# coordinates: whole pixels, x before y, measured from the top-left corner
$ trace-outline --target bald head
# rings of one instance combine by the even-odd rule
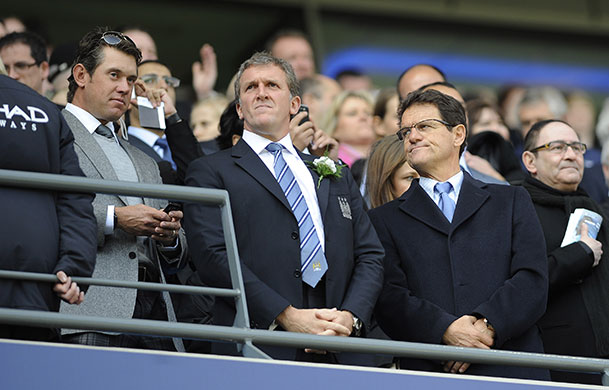
[[[399,78],[397,88],[400,99],[404,99],[409,93],[418,89],[423,86],[437,82],[442,82],[446,81],[444,74],[438,69],[430,65],[422,64],[418,64],[407,69]]]

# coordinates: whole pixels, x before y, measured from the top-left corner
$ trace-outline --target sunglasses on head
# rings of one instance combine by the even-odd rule
[[[109,45],[114,46],[118,45],[121,41],[125,40],[134,45],[135,47],[135,43],[127,36],[120,32],[114,31],[108,31],[104,33],[103,33],[100,39],[104,41],[105,43]]]

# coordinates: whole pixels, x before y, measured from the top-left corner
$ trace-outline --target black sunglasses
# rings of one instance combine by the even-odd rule
[[[103,33],[100,39],[102,40],[109,45],[114,46],[118,45],[121,41],[125,40],[132,44],[136,46],[134,42],[127,36],[120,32],[114,31],[108,31],[104,33]]]

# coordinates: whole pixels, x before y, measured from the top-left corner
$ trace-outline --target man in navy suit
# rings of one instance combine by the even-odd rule
[[[386,252],[384,285],[376,307],[379,325],[392,339],[486,349],[493,348],[519,351],[544,352],[536,323],[544,312],[547,298],[548,281],[543,234],[528,194],[522,188],[482,183],[460,169],[459,160],[467,133],[465,112],[457,100],[436,90],[417,91],[408,95],[398,110],[401,128],[398,134],[404,141],[408,160],[421,176],[401,197],[369,212]],[[550,379],[547,370],[514,367],[503,367],[461,362],[437,362],[409,359],[401,359],[401,368],[476,374],[543,379]]]
[[[253,328],[276,329],[313,334],[346,336],[363,334],[382,286],[382,247],[368,217],[363,211],[362,199],[349,171],[344,167],[341,177],[321,176],[305,163],[315,160],[312,156],[302,154],[295,149],[289,134],[290,115],[297,114],[300,105],[299,88],[292,68],[287,62],[264,53],[256,53],[241,65],[235,85],[238,115],[244,120],[244,137],[232,148],[194,161],[189,168],[186,183],[191,186],[226,189],[229,193],[251,324]],[[228,287],[230,282],[220,216],[217,208],[191,204],[185,207],[187,236],[203,280],[213,286]],[[320,355],[303,351],[264,348],[274,358],[321,361],[337,361],[332,354]],[[235,313],[229,301],[217,298],[214,314],[215,323],[231,325]],[[318,243],[308,267],[305,253],[311,242]],[[325,145],[311,145],[312,152],[325,150]],[[289,189],[284,183],[288,175],[292,180]],[[309,225],[309,235],[302,229]],[[307,211],[301,214],[301,205]]]

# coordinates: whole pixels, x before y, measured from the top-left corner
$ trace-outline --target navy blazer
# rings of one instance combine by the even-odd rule
[[[393,339],[408,341],[440,344],[444,333],[450,324],[462,315],[475,314],[485,317],[496,330],[495,348],[519,351],[544,352],[536,323],[545,311],[548,287],[548,276],[544,237],[529,195],[523,188],[481,183],[465,173],[463,183],[456,206],[453,222],[449,223],[435,203],[419,185],[418,180],[399,198],[373,210],[369,214],[386,251],[384,285],[376,309],[379,325]],[[548,379],[547,371],[514,367],[495,367],[473,364],[466,373]],[[443,367],[438,363],[403,359],[403,367],[438,371]]]
[[[186,185],[227,190],[229,194],[249,313],[252,327],[266,329],[288,305],[303,308],[303,284],[300,271],[300,245],[298,224],[281,188],[273,175],[247,143],[241,140],[235,147],[196,160],[190,165],[186,180]],[[329,267],[326,275],[326,307],[349,310],[367,325],[382,285],[383,270],[382,266],[383,250],[372,224],[363,209],[361,197],[348,169],[344,169],[343,177],[339,179],[324,178],[316,191],[325,230],[325,252]],[[211,286],[228,287],[230,282],[220,216],[218,208],[188,203],[185,208],[185,227],[192,254],[203,281]],[[227,325],[232,324],[234,313],[231,303],[217,298],[214,314],[216,323]],[[312,156],[301,154],[302,160],[314,160]],[[318,180],[318,175],[311,171],[315,184]],[[345,211],[345,204],[349,204],[350,212]]]

